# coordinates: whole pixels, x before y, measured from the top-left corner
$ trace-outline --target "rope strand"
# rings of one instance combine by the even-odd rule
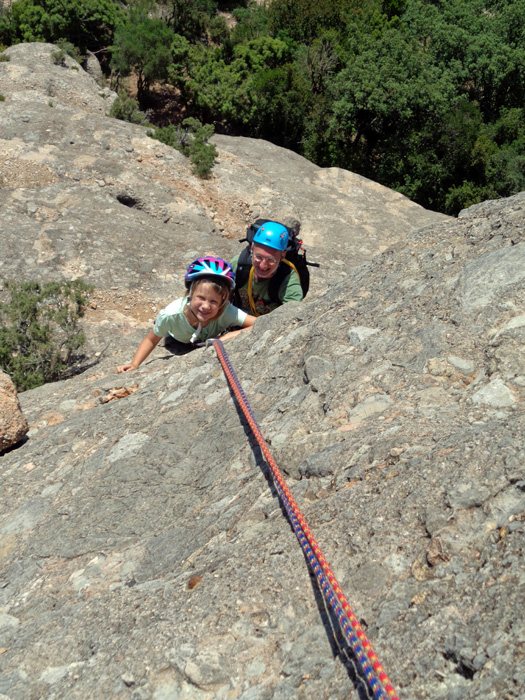
[[[353,612],[339,584],[307,524],[267,446],[241,386],[221,341],[218,339],[213,341],[216,352],[230,386],[269,466],[280,498],[285,508],[297,538],[303,549],[322,590],[340,625],[343,634],[354,654],[367,680],[376,700],[400,700],[359,622]]]

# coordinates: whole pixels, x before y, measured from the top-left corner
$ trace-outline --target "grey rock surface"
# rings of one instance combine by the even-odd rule
[[[134,284],[120,269],[125,256],[116,249],[117,231],[128,231],[119,216],[100,222],[101,253],[76,255],[108,296],[125,292],[128,309],[115,307],[111,317],[95,308],[87,326],[98,362],[77,377],[20,394],[20,402],[30,425],[27,442],[0,457],[0,693],[12,700],[39,698],[206,699],[371,698],[330,615],[269,479],[268,469],[235,404],[212,347],[178,357],[160,345],[136,373],[115,375],[115,364],[129,358],[149,325],[130,303],[142,292],[143,308],[176,286],[165,253],[164,225],[140,209],[127,207],[130,237],[142,227],[147,239],[127,257]],[[478,280],[489,259],[497,271],[505,264],[524,241],[525,195],[466,209],[456,221],[421,211],[407,223],[390,235],[386,217],[370,237],[370,251],[336,280],[325,277],[304,303],[287,305],[257,320],[253,329],[224,344],[256,418],[294,496],[401,699],[517,700],[525,696],[523,596],[525,529],[524,415],[525,369],[523,347],[524,283],[517,271],[508,281],[496,276],[488,291]],[[216,181],[198,184],[182,160],[177,187],[192,183],[188,203],[227,201],[243,171],[248,202],[266,203],[261,194],[268,189],[268,204],[307,207],[300,176],[291,175],[287,202],[281,155],[299,167],[297,157],[264,143],[222,138]],[[20,237],[9,238],[7,271],[17,269],[17,254],[39,239],[44,223],[26,213],[42,189],[3,189],[7,210],[19,223]],[[328,261],[332,246],[359,252],[360,225],[341,221],[323,237],[311,220],[324,213],[321,197],[302,223],[320,257]],[[179,239],[180,269],[204,241],[229,244],[202,203],[200,228],[187,210],[180,216],[188,237]],[[327,221],[339,205],[347,218],[352,206],[338,183],[354,179],[349,173],[328,173],[302,162],[312,180],[324,177]],[[97,166],[90,166],[94,183],[55,182],[42,201],[84,201],[96,211]],[[37,268],[43,274],[70,274],[70,251],[58,234]],[[147,152],[139,127],[102,122],[114,139],[131,138]],[[503,386],[512,403],[474,400],[477,395],[499,396]],[[80,121],[79,133],[94,132],[95,115]],[[155,271],[139,270],[159,246]],[[379,218],[381,189],[376,204],[358,216]],[[62,231],[69,230],[71,207],[66,206]],[[12,131],[1,147],[22,138]],[[267,155],[265,168],[249,165]],[[160,183],[148,185],[160,200]],[[132,169],[123,154],[118,168]],[[11,230],[2,222],[2,242]],[[6,122],[14,129],[15,109]],[[218,198],[205,200],[214,186]]]
[[[339,169],[322,169],[303,158],[264,141],[215,135],[219,156],[209,182],[193,177],[184,155],[147,136],[147,129],[106,117],[115,95],[100,86],[68,56],[64,67],[53,64],[54,45],[37,43],[16,45],[4,51],[11,60],[0,64],[0,91],[5,97],[0,114],[0,193],[3,215],[0,230],[5,252],[0,261],[0,276],[81,277],[95,284],[101,296],[99,307],[119,306],[114,300],[130,290],[139,291],[154,305],[182,292],[181,276],[194,257],[210,251],[228,259],[243,249],[237,240],[245,235],[247,225],[260,216],[300,221],[309,259],[323,264],[312,272],[312,284],[319,292],[335,277],[346,277],[349,271],[417,226],[446,219],[373,182]]]

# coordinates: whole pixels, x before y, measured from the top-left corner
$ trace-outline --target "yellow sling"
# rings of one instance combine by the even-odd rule
[[[248,294],[250,306],[252,313],[255,317],[259,317],[260,315],[256,310],[254,301],[253,297],[253,293],[252,286],[253,288],[254,269],[253,265],[250,270],[248,281]],[[299,277],[298,272],[294,264],[284,258],[280,261],[291,267]]]

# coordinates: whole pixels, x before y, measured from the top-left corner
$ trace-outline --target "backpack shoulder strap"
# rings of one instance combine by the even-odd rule
[[[252,266],[251,255],[251,251],[249,246],[246,246],[239,255],[236,272],[235,274],[236,282],[234,294],[234,303],[237,307],[241,305],[241,301],[239,291],[248,281],[250,270]]]
[[[281,303],[279,296],[279,290],[283,282],[291,273],[293,268],[297,273],[297,270],[294,265],[284,258],[283,258],[276,272],[272,277],[268,286],[268,293],[272,303]]]

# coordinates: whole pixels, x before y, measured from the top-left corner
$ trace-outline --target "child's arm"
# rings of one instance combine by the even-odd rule
[[[227,340],[232,338],[236,336],[244,330],[248,330],[252,327],[256,319],[256,317],[252,315],[247,315],[244,321],[241,329],[235,331],[231,331],[220,337],[221,341]]]
[[[146,359],[162,338],[158,336],[151,330],[148,335],[141,342],[133,358],[131,363],[122,365],[116,368],[117,373],[131,371],[138,368],[142,362]]]

